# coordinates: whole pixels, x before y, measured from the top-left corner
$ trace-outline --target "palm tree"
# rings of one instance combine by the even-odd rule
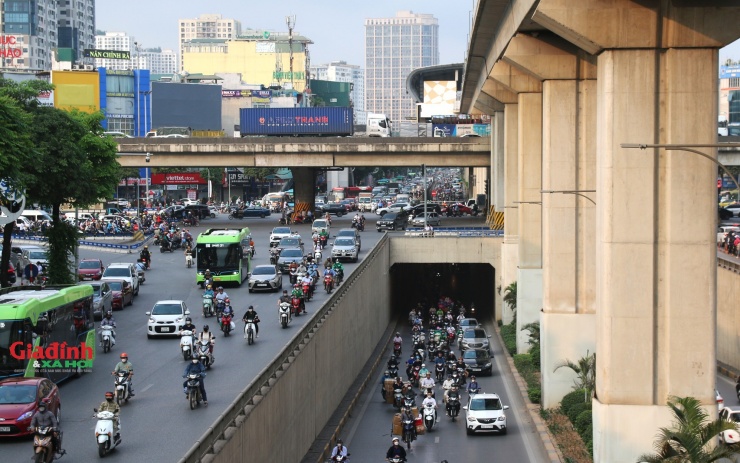
[[[532,346],[538,345],[540,342],[540,326],[539,322],[532,322],[534,323],[529,323],[522,327],[521,331],[528,331],[529,337],[528,343]]]
[[[734,457],[740,453],[740,449],[737,445],[725,446],[715,446],[714,442],[722,431],[735,429],[734,423],[721,419],[708,422],[708,415],[698,400],[692,397],[670,397],[667,404],[671,409],[675,420],[672,428],[661,428],[654,443],[656,454],[645,454],[640,456],[637,461],[643,463],[675,462],[680,463],[709,463],[727,459],[735,461]]]
[[[588,350],[586,356],[579,359],[576,364],[569,360],[564,361],[557,365],[553,371],[556,371],[560,368],[565,367],[570,369],[575,372],[577,376],[574,382],[574,390],[584,389],[584,402],[590,402],[595,386],[595,353],[590,355]]]
[[[517,296],[517,283],[518,282],[514,281],[505,288],[504,293],[503,302],[508,305],[514,314],[514,320],[516,320]]]

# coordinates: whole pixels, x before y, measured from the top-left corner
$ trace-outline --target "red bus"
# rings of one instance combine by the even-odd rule
[[[367,186],[358,187],[336,187],[332,188],[330,196],[330,201],[338,202],[344,199],[353,198],[357,198],[361,192],[372,192],[372,188]]]

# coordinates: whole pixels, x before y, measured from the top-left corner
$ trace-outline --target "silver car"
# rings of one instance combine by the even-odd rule
[[[423,227],[425,223],[425,215],[426,217],[426,224],[430,226],[440,226],[441,222],[440,218],[436,212],[430,212],[426,213],[422,213],[418,215],[411,220],[411,225],[418,227]]]
[[[103,281],[94,281],[92,282],[79,283],[79,285],[90,285],[93,289],[93,315],[95,319],[101,319],[106,312],[111,311],[112,313],[112,296],[113,294],[107,282]]]
[[[358,249],[354,240],[352,237],[342,237],[336,239],[333,244],[331,255],[332,258],[341,259],[347,259],[357,263],[358,257]]]
[[[257,265],[253,270],[249,276],[248,283],[249,293],[260,290],[277,291],[282,290],[282,274],[278,269],[276,265]]]
[[[490,351],[490,343],[489,339],[490,337],[483,328],[478,327],[474,328],[468,328],[463,331],[460,343],[460,348],[462,352],[468,349],[484,349]]]

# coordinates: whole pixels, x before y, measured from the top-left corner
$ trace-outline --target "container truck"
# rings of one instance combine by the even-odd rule
[[[249,136],[352,136],[354,127],[353,114],[352,108],[338,107],[317,107],[313,108],[240,108],[240,133],[242,137]]]

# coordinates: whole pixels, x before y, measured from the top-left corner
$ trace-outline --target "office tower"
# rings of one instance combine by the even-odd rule
[[[416,110],[414,101],[406,91],[406,78],[413,69],[439,64],[438,33],[438,21],[432,14],[415,14],[410,11],[399,11],[395,17],[365,19],[365,110],[369,113],[384,113],[393,121],[416,119]]]
[[[58,48],[68,48],[73,50],[73,58],[77,61],[81,61],[83,57],[83,53],[84,49],[93,49],[95,46],[95,0],[60,0],[55,2],[57,11]]]
[[[360,66],[348,64],[346,61],[335,61],[327,64],[311,66],[311,79],[339,82],[349,82],[353,84],[353,89],[351,95],[353,106],[354,120],[356,125],[364,125],[366,122],[364,82],[364,71]]]
[[[58,47],[57,38],[57,13],[56,0],[0,0],[0,12],[2,12],[2,39],[0,45],[1,68],[5,70],[26,70],[31,71],[50,70],[53,50]]]
[[[233,19],[223,19],[221,15],[217,14],[204,14],[195,19],[179,19],[179,47],[178,54],[180,65],[180,70],[184,69],[184,65],[182,57],[183,49],[183,44],[187,41],[194,39],[234,39],[241,35],[242,27],[241,22]]]

